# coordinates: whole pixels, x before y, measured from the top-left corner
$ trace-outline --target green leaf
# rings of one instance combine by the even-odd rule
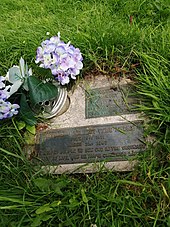
[[[51,100],[58,96],[58,90],[55,85],[52,84],[47,82],[48,83],[44,83],[36,77],[35,76],[31,76],[27,79],[29,90],[30,100],[33,105],[36,105],[38,103]]]
[[[41,213],[43,214],[38,214],[33,220],[32,225],[31,223],[31,227],[36,227],[41,226],[41,225],[43,221],[47,221],[52,218],[52,215],[49,215],[45,213]]]
[[[36,212],[36,214],[41,214],[45,212],[47,212],[53,210],[53,208],[51,208],[49,203],[45,204],[37,209]]]
[[[35,185],[41,190],[44,191],[49,191],[49,187],[51,184],[51,180],[43,178],[37,178],[33,180]]]
[[[54,192],[55,190],[55,193],[59,195],[63,195],[63,194],[59,187],[57,187],[59,186],[55,187]]]
[[[75,207],[80,206],[81,203],[77,200],[75,196],[72,197],[74,198],[69,199],[69,203],[70,203],[69,207],[71,208]]]
[[[32,225],[31,223],[31,227],[36,227],[41,225],[42,223],[42,219],[40,215],[39,215],[37,216],[36,216],[35,220],[34,218]]]
[[[27,131],[24,133],[24,137],[25,143],[30,145],[35,143],[35,136],[31,133],[28,131]]]
[[[31,126],[32,125],[26,125],[26,130],[32,134],[35,135],[36,131],[35,125]]]
[[[81,189],[82,198],[84,203],[88,203],[88,200],[85,193],[84,189]]]
[[[28,84],[27,79],[28,81],[28,77],[25,77],[25,78],[24,82],[22,86],[24,90],[29,91]]]
[[[44,221],[46,221],[52,218],[54,216],[50,215],[44,214],[43,215],[41,219]]]
[[[18,129],[18,130],[22,130],[26,125],[27,124],[23,121],[16,121],[16,122]]]
[[[56,207],[60,205],[61,203],[61,201],[54,201],[51,203],[51,207]]]
[[[20,113],[19,111],[22,120],[28,124],[28,125],[32,126],[36,124],[37,122],[37,121],[34,115],[27,102],[26,97],[23,93],[21,96],[20,105]]]

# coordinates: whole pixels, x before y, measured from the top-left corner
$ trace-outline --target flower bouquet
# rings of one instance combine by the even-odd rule
[[[37,117],[50,118],[57,115],[61,114],[68,104],[67,91],[63,85],[67,85],[71,79],[75,80],[80,71],[83,67],[82,59],[83,61],[82,55],[79,49],[72,46],[69,41],[67,44],[60,40],[60,33],[58,33],[58,36],[55,36],[42,42],[40,47],[37,48],[37,53],[35,62],[40,64],[39,66],[46,69],[50,69],[52,76],[47,80],[40,80],[38,77],[34,76],[31,69],[30,70],[22,57],[19,62],[19,66],[14,66],[10,68],[6,76],[7,77],[0,77],[0,120],[11,117],[19,113],[20,118],[25,122],[30,125],[35,125],[37,121]]]

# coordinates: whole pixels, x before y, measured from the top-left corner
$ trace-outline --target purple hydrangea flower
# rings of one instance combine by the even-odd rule
[[[4,87],[3,91],[1,88],[0,91],[0,99],[7,100],[5,99],[9,98],[10,94],[9,96],[9,91],[8,90],[12,87],[9,85],[5,87]]]
[[[5,100],[0,99],[0,120],[12,117],[14,115],[18,114],[18,110],[19,106],[18,104],[12,104],[8,101],[3,101]]]
[[[18,112],[19,105],[17,104],[11,104],[8,100],[7,102],[7,98],[9,98],[10,94],[9,96],[9,91],[7,91],[11,88],[10,84],[9,86],[4,86],[6,85],[2,82],[5,81],[5,77],[0,76],[0,120],[12,117],[12,116],[17,114]]]
[[[2,90],[0,90],[0,100],[3,99],[1,100],[6,100],[7,98],[7,97],[6,93]]]
[[[57,76],[57,78],[58,82],[62,84],[63,85],[68,84],[70,81],[69,75],[65,72],[61,70],[59,70]]]
[[[40,47],[37,48],[36,63],[40,63],[40,67],[46,68],[50,69],[55,78],[60,84],[64,85],[69,83],[70,79],[71,78],[76,80],[76,76],[80,73],[80,71],[83,67],[83,62],[82,64],[83,59],[82,55],[79,49],[74,47],[72,44],[71,46],[69,41],[67,44],[60,40],[60,33],[58,33],[58,36],[54,36],[49,39],[42,42]]]

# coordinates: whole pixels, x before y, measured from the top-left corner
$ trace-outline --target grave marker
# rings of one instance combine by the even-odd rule
[[[71,104],[69,109],[66,113],[51,120],[49,128],[43,131],[39,131],[36,138],[36,144],[35,148],[42,167],[54,173],[73,172],[94,172],[99,170],[103,166],[110,169],[123,171],[127,171],[131,170],[136,162],[134,161],[130,161],[137,153],[145,151],[144,150],[142,122],[139,117],[139,113],[133,111],[133,104],[136,103],[136,99],[130,97],[128,92],[132,89],[126,84],[118,87],[114,90],[108,86],[109,82],[106,78],[102,79],[103,88],[101,85],[101,81],[89,84],[87,88],[81,84],[70,96]]]

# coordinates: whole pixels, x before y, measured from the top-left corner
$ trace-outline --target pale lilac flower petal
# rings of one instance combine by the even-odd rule
[[[51,64],[52,60],[51,55],[52,54],[46,53],[44,55],[44,68],[49,68]]]
[[[0,99],[0,120],[12,117],[14,115],[18,114],[19,105],[17,104],[12,104],[8,101],[5,101]]]
[[[0,82],[5,81],[5,77],[1,76],[0,77]]]
[[[55,51],[56,47],[57,46],[53,43],[48,44],[50,45],[46,45],[45,49],[44,47],[44,52],[47,53],[51,53]]]
[[[42,42],[41,45],[43,47],[49,44],[51,42],[48,40],[46,40]]]
[[[76,76],[74,74],[70,74],[71,78],[75,80],[76,80]]]
[[[10,92],[8,90],[12,87],[10,85],[6,86],[3,90],[0,90],[0,99],[3,99],[4,100],[10,97]]]
[[[0,99],[4,100],[8,98],[7,97],[6,93],[2,90],[0,90]]]
[[[79,69],[79,70],[83,68],[83,63],[80,61],[78,61],[75,66],[75,68]]]
[[[80,70],[76,68],[73,68],[69,70],[70,74],[72,78],[80,73]]]
[[[55,54],[56,53],[60,56],[65,54],[66,51],[64,47],[62,46],[57,46],[55,50]]]
[[[54,53],[52,53],[52,56],[51,65],[59,65],[59,63],[60,59],[58,54]]]
[[[38,47],[37,50],[36,60],[35,63],[39,63],[39,62],[43,61],[43,51],[42,47]]]
[[[58,36],[54,36],[50,38],[49,42],[56,44],[60,43],[60,37]]]
[[[63,85],[68,84],[70,81],[69,76],[65,74],[64,75],[60,74],[59,74],[57,78],[59,82]]]

